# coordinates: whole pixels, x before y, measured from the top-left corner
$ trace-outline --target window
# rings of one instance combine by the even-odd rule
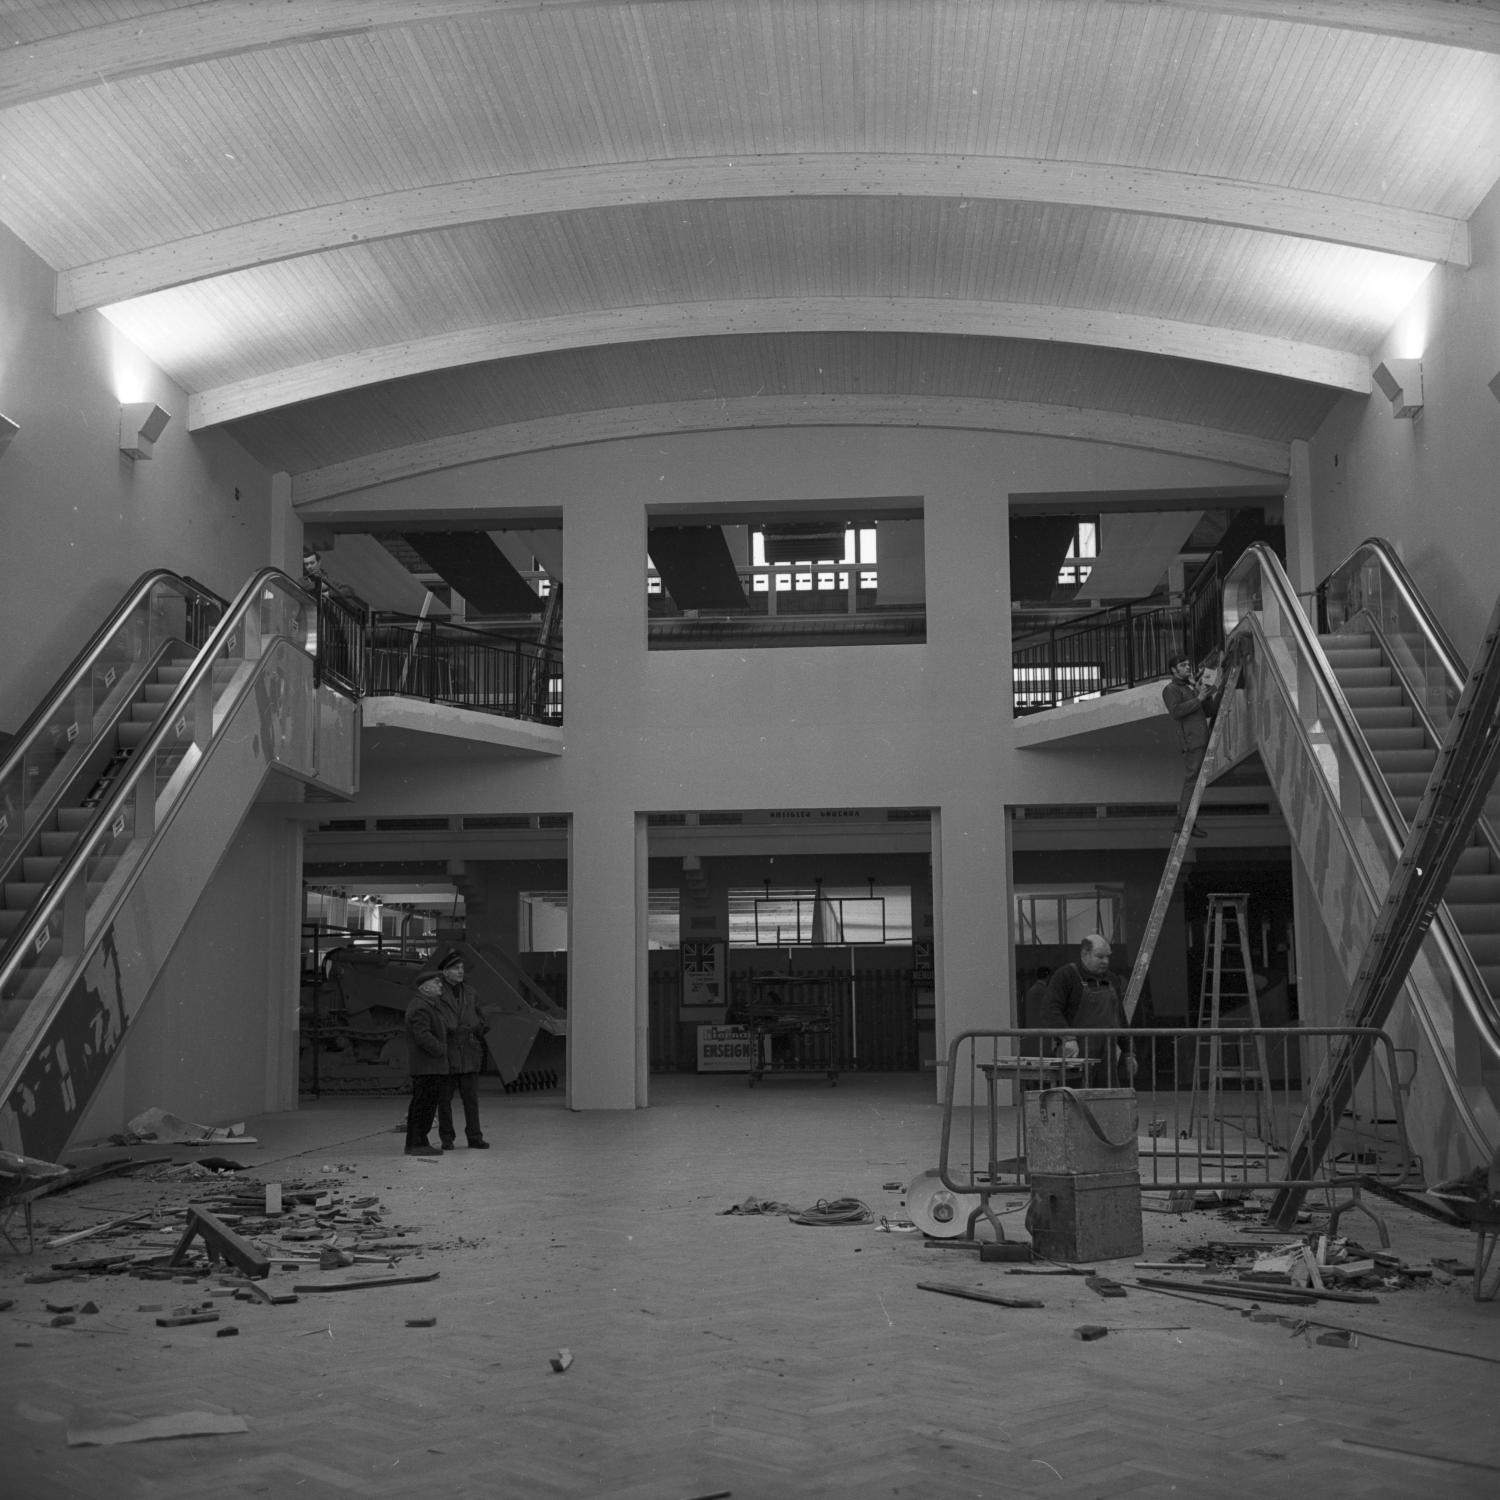
[[[912,938],[912,906],[910,886],[867,885],[842,887],[759,887],[732,889],[729,894],[729,942],[731,947],[850,946],[910,945]]]
[[[519,893],[519,947],[522,952],[568,952],[568,895],[566,891],[532,891]],[[677,889],[653,889],[648,894],[648,947],[654,950],[676,948],[680,945],[680,898]]]
[[[1124,886],[1019,887],[1015,894],[1015,926],[1014,941],[1017,946],[1078,946],[1085,937],[1095,933],[1103,935],[1113,944],[1124,941]]]
[[[1092,560],[1098,558],[1098,541],[1099,527],[1096,519],[1078,521],[1057,577],[1058,584],[1072,586],[1081,585],[1087,581],[1092,571]]]
[[[648,641],[652,650],[742,645],[757,647],[922,642],[925,638],[925,556],[920,502],[877,501],[862,511],[807,520],[808,511],[729,517],[711,511],[648,515],[645,584]]]

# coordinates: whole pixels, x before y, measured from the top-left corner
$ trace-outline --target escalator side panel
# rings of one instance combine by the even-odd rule
[[[269,773],[278,770],[335,790],[352,783],[353,765],[333,765],[318,729],[320,701],[314,690],[312,660],[286,640],[272,645],[222,710],[222,730],[185,797],[157,832],[147,855],[63,996],[37,996],[42,1014],[28,1014],[22,1024],[30,1039],[12,1037],[27,1053],[0,1108],[0,1148],[54,1160],[85,1115],[96,1090],[127,1044],[132,1025],[151,995],[155,981]],[[353,704],[343,699],[349,719],[357,713]],[[341,736],[335,736],[332,754],[338,754]]]
[[[1372,849],[1361,859],[1360,840],[1366,825],[1350,805],[1342,810],[1334,798],[1358,799],[1359,790],[1340,785],[1339,768],[1330,757],[1319,763],[1319,746],[1306,742],[1277,682],[1275,668],[1258,639],[1254,662],[1246,674],[1246,705],[1262,760],[1291,835],[1293,845],[1337,959],[1350,985],[1360,970],[1389,884]],[[1431,951],[1433,940],[1430,936],[1415,960],[1391,1029],[1396,1046],[1417,1053],[1417,1075],[1429,1085],[1412,1091],[1405,1100],[1407,1126],[1415,1150],[1431,1180],[1457,1175],[1477,1161],[1494,1124],[1485,1100],[1466,1089],[1455,1068],[1454,1005],[1437,1003],[1438,996],[1452,1000],[1444,963]]]

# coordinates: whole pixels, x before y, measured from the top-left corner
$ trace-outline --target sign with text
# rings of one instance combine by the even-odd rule
[[[752,1071],[756,1065],[756,1038],[750,1028],[738,1026],[701,1026],[697,1027],[697,1071]]]

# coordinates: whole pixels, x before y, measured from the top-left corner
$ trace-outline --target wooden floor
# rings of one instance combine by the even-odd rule
[[[1245,1312],[1132,1289],[1125,1300],[1102,1301],[1077,1278],[1008,1276],[1007,1267],[871,1226],[811,1227],[722,1211],[751,1197],[805,1206],[858,1197],[879,1217],[903,1215],[902,1185],[936,1163],[941,1119],[929,1076],[844,1077],[834,1089],[821,1078],[653,1078],[653,1108],[625,1114],[569,1114],[556,1094],[484,1097],[489,1152],[458,1150],[431,1162],[402,1155],[399,1099],[323,1100],[248,1124],[259,1141],[232,1154],[265,1181],[322,1175],[380,1199],[392,1221],[416,1226],[428,1250],[401,1269],[441,1272],[429,1284],[308,1297],[284,1307],[233,1305],[238,1337],[216,1338],[214,1324],[163,1330],[139,1305],[161,1299],[153,1284],[115,1277],[38,1286],[21,1278],[71,1252],[0,1253],[0,1350],[0,1493],[15,1500],[236,1500],[240,1497],[604,1497],[619,1500],[816,1496],[937,1500],[1016,1496],[1457,1497],[1500,1494],[1500,1301],[1475,1303],[1468,1280],[1382,1296],[1379,1306],[1327,1306],[1326,1320],[1453,1353],[1361,1337],[1352,1349],[1329,1348]],[[187,1410],[236,1413],[248,1431],[99,1448],[67,1446],[68,1428],[97,1416],[144,1417]],[[90,1183],[41,1204],[39,1238],[183,1195],[179,1186],[121,1178]],[[1472,1261],[1472,1236],[1391,1207],[1392,1248],[1415,1264],[1437,1255]],[[1237,1233],[1238,1226],[1210,1210],[1184,1216],[1146,1215],[1147,1257]],[[919,1290],[925,1280],[1042,1297],[1044,1309],[1012,1310]],[[47,1327],[45,1300],[98,1302],[87,1331]],[[1353,1214],[1340,1227],[1373,1247],[1374,1225]],[[1084,1322],[1112,1329],[1095,1343],[1073,1336]],[[574,1355],[566,1374],[548,1365],[560,1347]],[[273,1272],[273,1287],[315,1275]]]

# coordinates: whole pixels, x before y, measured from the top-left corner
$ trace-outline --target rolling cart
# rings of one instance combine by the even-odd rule
[[[768,1074],[825,1073],[831,1086],[836,1085],[839,1075],[834,1056],[834,1010],[828,982],[813,977],[778,974],[751,977],[749,997],[742,1006],[743,1023],[750,1028],[754,1042],[755,1064],[747,1079],[751,1087]]]

